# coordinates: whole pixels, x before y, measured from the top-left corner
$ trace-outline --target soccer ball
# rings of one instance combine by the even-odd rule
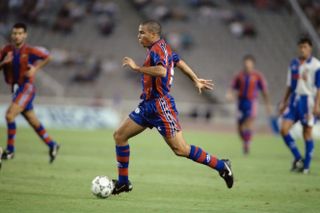
[[[96,176],[92,181],[92,183],[91,190],[94,195],[100,198],[106,198],[110,196],[111,195],[114,188],[114,184],[113,181],[106,176]]]

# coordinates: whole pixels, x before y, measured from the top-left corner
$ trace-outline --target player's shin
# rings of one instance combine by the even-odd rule
[[[8,122],[7,125],[7,151],[11,152],[11,153],[15,151],[14,142],[15,142],[16,130],[16,123],[14,122]]]
[[[314,143],[313,140],[306,140],[305,143],[305,156],[304,165],[304,169],[308,169],[307,170],[310,168],[311,158],[312,160],[312,155],[314,147]]]
[[[40,124],[40,126],[36,128],[35,129],[35,130],[38,135],[49,148],[53,148],[55,145],[55,143],[48,134],[46,130],[42,124]]]
[[[128,171],[130,152],[130,148],[129,143],[128,145],[122,146],[116,146],[116,154],[118,166],[118,180],[120,184],[127,183],[129,182],[128,175]]]
[[[300,153],[296,145],[295,141],[290,134],[286,134],[288,135],[283,136],[283,138],[286,144],[292,153],[295,159],[296,160],[300,160],[302,158]]]
[[[190,152],[190,153],[188,157],[190,159],[201,164],[207,165],[208,166],[212,168],[218,170],[216,171],[221,171],[224,167],[224,162],[221,160],[220,160],[214,156],[211,155],[207,153],[197,146],[191,145]]]

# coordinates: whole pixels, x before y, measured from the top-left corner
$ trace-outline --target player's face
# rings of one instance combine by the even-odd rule
[[[299,57],[303,59],[307,59],[311,56],[312,50],[312,46],[311,46],[307,43],[302,43],[298,45],[299,51]]]
[[[246,59],[245,61],[244,59],[244,68],[245,70],[250,72],[250,71],[254,70],[255,64],[255,62],[254,61],[250,59]]]
[[[156,36],[155,33],[148,31],[148,30],[147,26],[141,25],[139,27],[138,39],[140,44],[144,47],[148,47],[152,45],[154,43],[155,37]]]
[[[23,28],[14,28],[12,29],[11,38],[13,42],[16,46],[19,46],[24,43],[26,38],[27,38],[27,34],[24,30]]]

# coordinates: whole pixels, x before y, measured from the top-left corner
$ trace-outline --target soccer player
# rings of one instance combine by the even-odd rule
[[[250,150],[250,146],[252,138],[253,132],[253,126],[256,113],[257,97],[259,89],[262,93],[262,94],[268,116],[270,116],[271,112],[271,108],[269,98],[266,81],[262,74],[255,69],[255,60],[254,56],[250,55],[245,55],[243,59],[243,68],[234,78],[232,82],[231,89],[229,89],[225,97],[230,101],[234,100],[234,92],[238,93],[237,94],[238,104],[238,114],[239,112],[237,127],[239,135],[242,140],[243,144],[243,153],[248,154]]]
[[[302,172],[307,175],[310,171],[310,166],[314,145],[312,137],[312,129],[315,122],[315,118],[320,115],[320,61],[316,58],[312,56],[312,42],[308,37],[303,37],[298,42],[298,57],[292,60],[288,69],[287,88],[283,99],[278,110],[282,116],[281,131],[282,136],[286,144],[293,155],[294,159],[292,166],[291,171],[296,172]],[[305,143],[305,158],[303,159],[296,145],[295,141],[289,133],[290,128],[299,120],[303,127],[303,136]]]
[[[6,113],[7,129],[8,127],[7,136],[7,147],[2,155],[2,159],[13,159],[15,152],[15,144],[16,128],[15,117],[21,113],[43,141],[49,147],[49,162],[51,163],[55,160],[59,147],[59,145],[51,139],[43,125],[39,121],[33,109],[33,101],[35,97],[35,93],[34,78],[36,73],[49,62],[50,58],[48,54],[38,49],[28,45],[25,42],[27,35],[27,26],[23,23],[17,23],[12,27],[11,34],[12,43],[3,47],[0,52],[0,69],[3,69],[6,83],[11,86],[12,94],[12,101]]]
[[[128,177],[128,171],[130,151],[128,140],[138,134],[144,131],[147,127],[151,128],[155,127],[163,137],[169,146],[177,156],[185,157],[201,164],[207,165],[213,169],[217,170],[226,183],[229,189],[233,186],[233,174],[231,170],[231,165],[229,160],[221,160],[207,153],[199,147],[192,145],[188,145],[183,137],[181,128],[178,118],[178,113],[176,108],[174,99],[169,93],[173,78],[173,70],[174,64],[183,69],[184,68],[183,72],[192,79],[199,90],[206,89],[212,89],[213,85],[210,80],[199,79],[187,65],[184,61],[180,60],[177,54],[173,54],[170,47],[161,37],[161,26],[158,22],[152,21],[145,21],[139,25],[138,39],[140,44],[147,49],[147,55],[143,66],[138,66],[132,58],[124,57],[123,62],[123,66],[128,67],[141,76],[142,88],[143,90],[141,96],[142,101],[135,110],[131,112],[129,116],[119,128],[114,133],[114,138],[116,145],[116,153],[118,165],[118,180],[114,180],[115,184],[113,194],[118,194],[124,192],[128,192],[132,190],[132,185]]]

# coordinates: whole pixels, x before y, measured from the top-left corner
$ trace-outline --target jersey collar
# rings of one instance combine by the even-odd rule
[[[148,47],[149,50],[156,44],[162,40],[164,39],[161,38],[159,39],[152,44]]]

